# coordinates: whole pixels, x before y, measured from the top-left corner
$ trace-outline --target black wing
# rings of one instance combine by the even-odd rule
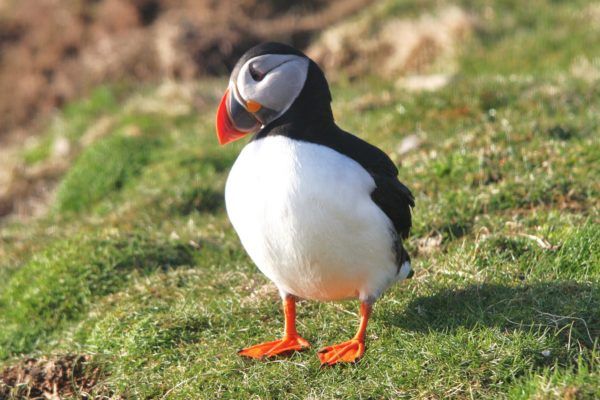
[[[408,237],[412,224],[411,207],[415,207],[414,198],[410,190],[395,177],[383,176],[371,173],[376,183],[376,189],[370,194],[373,200],[384,212],[391,220],[397,233],[404,239]]]
[[[324,135],[319,139],[327,138],[324,144],[353,159],[366,169],[375,181],[376,187],[371,196],[373,200],[391,220],[396,231],[401,238],[407,238],[412,225],[411,208],[415,206],[414,197],[408,188],[397,179],[398,170],[390,159],[383,151],[359,138],[338,128],[335,133]]]

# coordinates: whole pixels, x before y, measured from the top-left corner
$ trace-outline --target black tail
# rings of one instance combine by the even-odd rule
[[[410,265],[410,256],[403,246],[400,238],[398,238],[395,243],[395,250],[397,270],[397,273],[400,273],[400,270],[403,264],[407,261]],[[407,277],[407,279],[412,277],[414,274],[412,268]]]

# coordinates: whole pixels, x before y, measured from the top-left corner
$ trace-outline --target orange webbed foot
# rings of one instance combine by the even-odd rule
[[[294,351],[300,351],[310,347],[309,342],[297,335],[293,336],[286,336],[281,339],[270,342],[263,343],[247,348],[241,350],[237,353],[242,356],[258,359],[265,357],[272,357],[277,355]]]
[[[330,366],[342,362],[346,362],[350,363],[358,361],[362,356],[364,354],[365,348],[364,340],[360,340],[355,338],[348,341],[334,345],[325,347],[318,351],[318,356],[321,362],[321,366],[329,365]]]

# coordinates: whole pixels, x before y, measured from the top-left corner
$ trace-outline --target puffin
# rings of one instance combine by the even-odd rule
[[[412,277],[410,256],[402,245],[411,228],[411,209],[415,203],[411,191],[397,179],[398,169],[383,151],[337,126],[331,108],[332,96],[324,74],[317,64],[298,49],[282,43],[266,42],[249,49],[238,61],[232,71],[228,85],[217,109],[216,128],[219,144],[224,145],[250,135],[251,139],[240,152],[229,173],[225,187],[225,206],[231,223],[251,260],[277,287],[283,302],[284,330],[280,339],[259,344],[239,350],[241,356],[259,359],[306,349],[311,344],[298,333],[296,326],[296,300],[301,299],[321,301],[360,300],[360,320],[356,335],[347,341],[322,348],[317,353],[322,366],[356,362],[364,355],[367,325],[375,302],[393,283]]]

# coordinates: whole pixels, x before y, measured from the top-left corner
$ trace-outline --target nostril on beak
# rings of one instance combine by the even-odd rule
[[[262,105],[261,104],[257,102],[252,100],[248,100],[246,103],[246,107],[249,112],[254,113],[258,111],[262,108]]]

